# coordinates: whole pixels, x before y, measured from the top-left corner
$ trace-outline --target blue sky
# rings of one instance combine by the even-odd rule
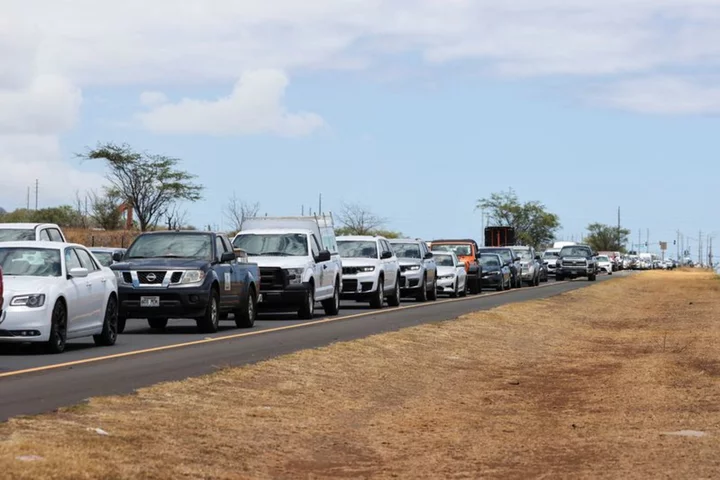
[[[610,1],[601,6],[580,0],[570,9],[553,0],[534,2],[516,1],[500,8],[483,1],[398,3],[375,1],[362,6],[319,1],[302,6],[275,1],[276,10],[217,0],[213,11],[191,1],[159,28],[161,15],[134,1],[118,9],[114,23],[102,25],[103,10],[84,0],[75,0],[95,27],[68,17],[65,29],[53,29],[53,10],[33,21],[49,30],[37,41],[22,25],[0,36],[0,52],[9,52],[24,40],[34,66],[0,75],[0,107],[14,107],[18,115],[0,119],[0,207],[13,208],[24,205],[26,185],[41,176],[41,204],[71,202],[76,190],[102,187],[103,165],[79,164],[71,154],[99,141],[127,142],[138,149],[174,156],[206,186],[204,201],[186,206],[192,224],[226,226],[221,210],[233,193],[270,214],[299,214],[302,205],[315,209],[321,192],[325,210],[339,211],[342,202],[361,204],[387,220],[387,227],[424,238],[444,236],[481,237],[480,212],[473,209],[478,198],[512,187],[522,200],[539,200],[562,218],[562,237],[578,236],[590,222],[615,223],[618,205],[634,242],[649,229],[651,242],[675,240],[676,229],[696,238],[698,230],[720,234],[714,207],[720,168],[714,158],[719,136],[720,89],[714,76],[720,52],[712,50],[720,9],[707,0],[680,2]],[[29,19],[30,11],[19,2],[10,1],[16,20]],[[480,35],[466,15],[485,25]],[[49,61],[50,53],[66,53],[62,60]]]

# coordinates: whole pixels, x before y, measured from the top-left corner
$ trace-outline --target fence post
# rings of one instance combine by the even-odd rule
[[[124,247],[125,241],[125,237],[124,232],[121,237],[121,248],[126,248]]]
[[[94,247],[95,245],[95,239],[94,235],[91,235],[91,247]]]

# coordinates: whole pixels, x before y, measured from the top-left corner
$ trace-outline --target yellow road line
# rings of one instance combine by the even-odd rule
[[[73,361],[13,371],[0,374],[0,378],[9,377],[58,369],[133,356],[210,343],[264,334],[346,320],[411,309],[427,307],[463,301],[476,300],[493,296],[513,293],[519,290],[509,290],[511,291],[496,292],[451,299],[409,305],[387,309],[380,309],[339,317],[330,317],[312,321],[279,327],[242,333],[234,334],[175,344],[161,346],[121,353],[95,357]],[[568,283],[567,281],[549,283],[535,287],[535,289]]]

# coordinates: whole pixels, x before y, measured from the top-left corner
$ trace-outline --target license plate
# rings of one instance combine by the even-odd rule
[[[143,296],[140,300],[140,306],[143,307],[159,307],[160,305],[160,300],[158,296],[148,297]]]

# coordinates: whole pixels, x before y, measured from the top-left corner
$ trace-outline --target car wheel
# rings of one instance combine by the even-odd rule
[[[373,296],[370,301],[370,307],[378,309],[383,308],[384,300],[384,277],[380,277],[378,281],[378,286]]]
[[[450,298],[457,298],[458,296],[458,282],[456,281],[454,285],[454,291],[450,294]]]
[[[429,293],[428,291],[428,299],[432,301],[436,301],[437,299],[437,280],[436,277],[433,281],[432,287],[430,291]]]
[[[427,282],[427,278],[425,275],[422,280],[420,291],[418,293],[415,299],[419,302],[426,302],[428,299]]]
[[[298,312],[298,318],[305,320],[309,320],[314,317],[315,303],[315,296],[314,285],[311,284],[309,287],[305,297],[303,305],[300,308]]]
[[[67,337],[67,310],[64,303],[61,301],[57,301],[53,309],[51,319],[51,328],[48,342],[46,344],[46,352],[53,354],[57,354],[61,353],[65,350]]]
[[[471,287],[467,285],[467,281],[466,279],[465,284],[462,289],[459,289],[458,294],[459,297],[466,297],[468,293],[468,289],[471,288]],[[473,283],[469,284],[472,285],[472,284]]]
[[[219,309],[218,292],[213,288],[211,291],[208,305],[205,312],[204,316],[197,319],[198,329],[203,333],[214,333],[218,331],[219,319]]]
[[[148,319],[148,323],[150,327],[150,328],[158,330],[164,330],[167,326],[168,322],[168,318],[151,318],[153,319]]]
[[[103,324],[103,328],[101,333],[93,336],[94,343],[98,346],[111,346],[116,343],[118,326],[118,305],[116,297],[112,296],[108,299]]]
[[[334,290],[333,297],[329,299],[324,300],[322,303],[323,309],[324,307],[325,314],[331,316],[338,315],[340,306],[339,280],[336,280]]]
[[[536,275],[534,281],[533,285],[535,286],[539,286],[540,282],[539,275],[540,274]]]
[[[596,281],[596,274],[592,274],[588,276],[588,280],[592,282]]]
[[[118,316],[117,323],[117,333],[120,334],[124,332],[126,325],[127,318],[126,317]]]
[[[564,281],[564,276],[560,275],[561,274],[556,274],[556,282],[560,282]]]
[[[400,306],[401,300],[400,285],[397,279],[395,283],[394,291],[389,297],[388,295],[387,301],[389,306],[394,307]],[[397,278],[399,279],[399,272]]]
[[[251,287],[245,299],[241,304],[240,310],[235,312],[234,315],[235,323],[238,328],[253,328],[257,314],[257,297],[253,288]]]

